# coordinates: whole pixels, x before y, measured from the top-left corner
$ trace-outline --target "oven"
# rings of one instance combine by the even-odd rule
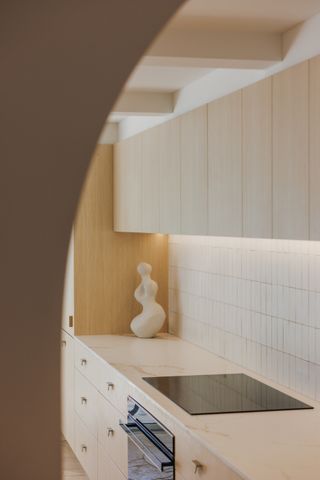
[[[120,426],[128,434],[128,480],[174,480],[175,476],[174,472],[175,468],[174,463],[174,436],[153,416],[131,397],[128,397],[128,410],[127,423],[120,422]]]

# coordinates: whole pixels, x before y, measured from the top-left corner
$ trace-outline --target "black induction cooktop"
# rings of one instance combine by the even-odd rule
[[[270,411],[306,409],[311,409],[312,407],[247,375],[241,373],[237,374],[200,375],[188,376],[146,377],[143,379],[191,415]]]

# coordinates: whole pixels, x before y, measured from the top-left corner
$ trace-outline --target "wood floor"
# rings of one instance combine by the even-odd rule
[[[62,467],[63,471],[62,480],[89,480],[67,442],[63,438],[62,443]]]

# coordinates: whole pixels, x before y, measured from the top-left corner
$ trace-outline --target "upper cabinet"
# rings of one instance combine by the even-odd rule
[[[243,165],[243,237],[272,238],[272,79],[270,78],[258,82],[244,89],[242,93],[242,143]]]
[[[188,234],[207,234],[207,204],[208,200],[207,157],[207,106],[204,106],[180,116],[180,144],[181,166],[181,233]]]
[[[161,135],[161,143],[159,160],[160,164],[159,166],[160,170],[159,174],[160,186],[160,232],[165,233],[175,232],[180,234],[181,228],[181,200],[180,196],[181,182],[180,145],[180,119],[177,118],[164,123],[158,127]]]
[[[310,182],[310,240],[320,240],[320,57],[316,57],[310,61],[310,91],[309,95],[310,101],[309,117],[310,139],[310,149],[309,153],[310,157],[310,176],[309,174]]]
[[[115,145],[114,156],[114,221],[114,229],[118,231],[142,232],[142,179],[141,175],[142,169],[142,139],[140,135],[129,138]]]
[[[116,147],[114,194],[115,229],[121,231],[172,233],[244,237],[314,240],[320,240],[320,120],[320,56],[212,102],[119,143]]]
[[[232,94],[212,102],[208,106],[208,183],[209,187],[208,216],[209,225],[208,230],[209,235],[232,236],[242,236],[242,158],[241,135],[241,90]]]
[[[297,239],[305,239],[309,238],[308,191],[309,172],[308,167],[308,82],[308,61],[273,76],[273,234],[274,238]]]

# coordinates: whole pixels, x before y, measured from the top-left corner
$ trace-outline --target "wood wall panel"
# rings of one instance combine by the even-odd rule
[[[310,189],[309,196],[310,202],[310,240],[320,240],[320,56],[310,60],[310,68],[309,72],[310,76],[309,80],[310,92],[309,98],[310,102],[309,107],[310,149],[309,153],[310,157],[310,175],[309,173],[310,183],[309,187]]]
[[[242,142],[241,135],[241,90],[212,102],[208,106],[208,170],[209,188],[208,211],[208,230],[210,235],[229,236],[242,236],[242,157],[241,146]]]
[[[309,161],[308,134],[309,111],[308,86],[308,62],[304,62],[273,76],[273,234],[274,238],[295,239],[309,239],[309,211],[308,186],[309,178],[308,165]]]
[[[243,237],[249,237],[272,238],[272,78],[267,78],[242,90],[242,141],[243,163]]]
[[[75,335],[92,334],[117,334],[128,333],[131,319],[141,310],[141,306],[134,300],[133,293],[139,282],[139,277],[136,271],[137,264],[143,260],[153,265],[153,277],[159,284],[158,300],[167,312],[168,278],[168,255],[167,236],[158,234],[154,235],[150,234],[118,233],[113,231],[113,212],[112,189],[113,167],[113,147],[109,145],[98,145],[86,181],[82,195],[75,224]],[[168,329],[166,324],[164,330]]]

